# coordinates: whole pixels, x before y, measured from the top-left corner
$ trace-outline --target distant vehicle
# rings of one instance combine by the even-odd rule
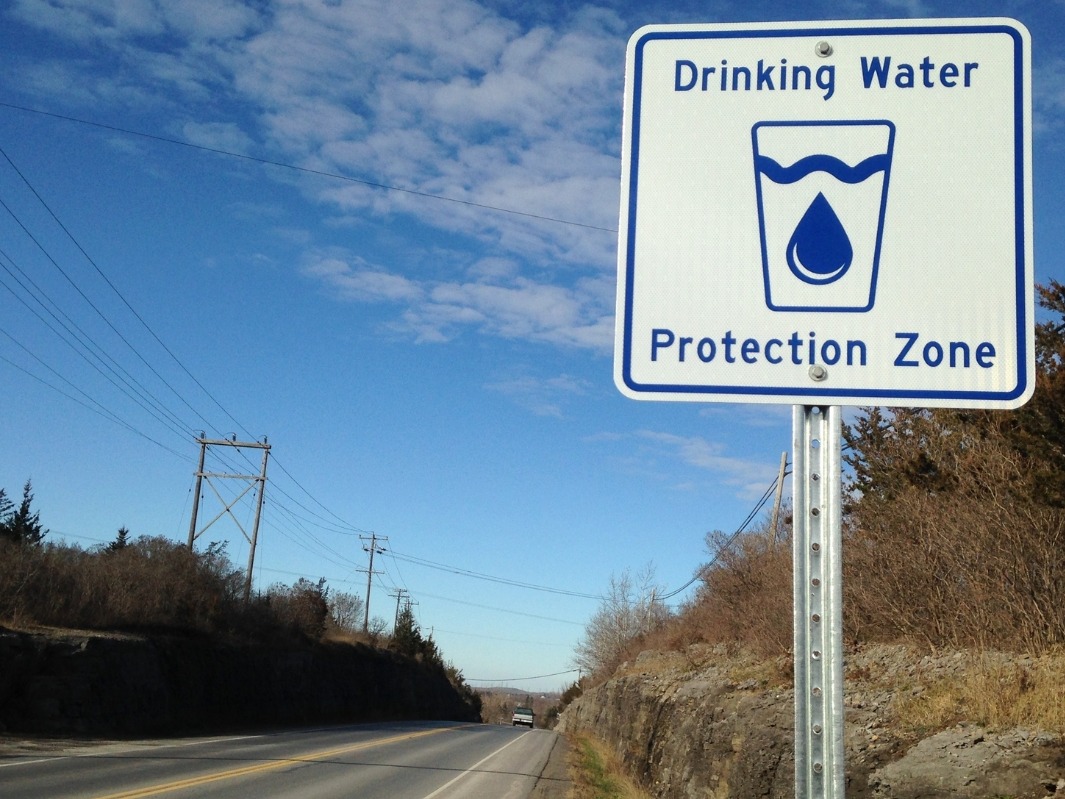
[[[520,706],[515,708],[512,719],[512,726],[524,725],[530,728],[534,728],[534,719],[535,715],[532,709],[527,707]]]

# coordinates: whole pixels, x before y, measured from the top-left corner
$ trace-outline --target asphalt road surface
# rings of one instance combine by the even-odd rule
[[[466,799],[526,799],[532,792],[558,737],[552,732],[494,725],[435,722],[412,722],[362,725],[255,735],[171,741],[19,746],[10,742],[0,748],[0,796],[22,799],[141,799],[145,797],[232,799]]]

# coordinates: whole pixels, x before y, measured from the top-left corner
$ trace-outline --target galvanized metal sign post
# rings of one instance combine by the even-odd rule
[[[796,790],[799,798],[844,796],[841,544],[841,406],[852,404],[924,407],[1016,408],[1027,400],[1034,388],[1030,35],[1021,24],[1007,18],[645,27],[633,34],[627,49],[614,379],[620,391],[635,399],[779,403],[793,404],[793,438]]]
[[[793,407],[793,549],[796,797],[844,797],[842,582],[841,487],[841,416],[839,407]]]

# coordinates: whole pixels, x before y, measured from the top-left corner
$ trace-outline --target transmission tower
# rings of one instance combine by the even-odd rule
[[[188,538],[188,548],[193,549],[195,540],[223,516],[228,514],[249,543],[250,549],[244,593],[245,604],[250,598],[253,568],[266,481],[267,464],[270,447],[265,436],[262,442],[239,442],[234,439],[208,439],[202,435],[195,440],[202,446],[196,475],[195,493]],[[222,446],[240,449],[246,448],[259,449],[263,452],[260,474],[256,475],[204,471],[207,450],[209,446]],[[224,508],[202,528],[197,529],[202,484],[205,478]],[[255,516],[250,536],[232,510],[233,506],[255,487],[258,487]],[[235,498],[228,502],[221,495],[212,479],[238,479],[248,481],[248,485]]]

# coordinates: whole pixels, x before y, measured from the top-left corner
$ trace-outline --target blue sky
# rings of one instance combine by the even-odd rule
[[[363,534],[387,535],[389,554],[377,558],[372,613],[391,619],[397,587],[412,593],[419,621],[467,677],[547,690],[568,683],[574,646],[597,601],[612,575],[654,563],[663,588],[681,587],[705,559],[704,533],[739,526],[776,477],[781,452],[790,447],[790,407],[630,401],[619,394],[611,378],[625,42],[643,24],[1012,15],[1031,30],[1034,52],[1036,280],[1063,279],[1063,133],[1065,126],[1065,2],[647,2],[624,4],[473,2],[462,0],[292,2],[12,0],[0,12],[0,242],[2,415],[0,485],[16,496],[28,477],[50,537],[92,547],[125,526],[135,535],[187,536],[198,436],[268,438],[272,449],[255,585],[325,577],[335,589],[365,593]],[[30,311],[31,295],[48,298],[151,399],[151,413],[113,385]],[[248,552],[237,527],[222,519],[200,541],[225,540],[238,565]],[[457,574],[440,566],[559,589],[556,594]],[[207,489],[201,519],[222,507]],[[253,505],[244,500],[235,512],[248,525]],[[35,281],[26,291],[12,275]]]

